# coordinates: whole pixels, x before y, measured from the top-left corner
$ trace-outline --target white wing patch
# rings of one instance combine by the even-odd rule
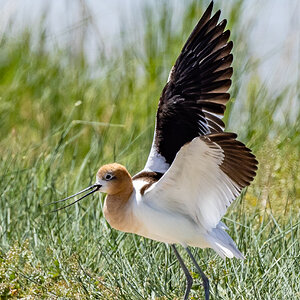
[[[169,82],[171,80],[174,69],[174,66],[173,66],[170,71],[168,77],[167,82]]]
[[[157,152],[155,145],[155,141],[156,129],[155,127],[153,140],[151,148],[146,164],[144,168],[141,172],[144,171],[150,171],[155,172],[164,173],[169,169],[170,165],[167,163],[165,158]]]
[[[199,137],[195,137],[192,141],[181,148],[171,166],[161,179],[146,191],[145,196],[145,201],[155,201],[155,205],[161,209],[168,211],[178,212],[187,215],[203,228],[209,230],[216,227],[223,215],[225,214],[228,207],[239,194],[240,190],[232,180],[221,170],[220,166],[224,158],[224,154],[222,148],[215,143],[209,145]]]

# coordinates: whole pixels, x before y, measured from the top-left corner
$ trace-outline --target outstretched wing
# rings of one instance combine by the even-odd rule
[[[198,136],[213,133],[222,132],[224,128],[224,124],[221,119],[225,110],[225,105],[230,96],[227,92],[231,84],[230,78],[233,71],[231,65],[233,57],[230,53],[233,46],[232,42],[228,42],[230,34],[229,30],[224,31],[226,24],[226,20],[219,22],[220,11],[211,17],[213,2],[211,3],[194,29],[183,48],[170,73],[168,81],[162,92],[158,108],[156,119],[156,126],[152,148],[145,169],[151,171],[164,173],[169,167],[175,158],[176,154],[183,145]]]
[[[255,157],[245,145],[236,140],[236,134],[222,132],[194,138],[192,141],[183,146],[177,154],[175,159],[166,173],[144,193],[144,198],[151,206],[156,207],[161,210],[182,214],[189,218],[203,228],[208,230],[216,227],[222,217],[226,212],[227,208],[240,193],[242,189],[250,184],[256,174],[257,164]]]

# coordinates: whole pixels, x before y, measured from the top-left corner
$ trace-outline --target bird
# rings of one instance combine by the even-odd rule
[[[243,255],[227,232],[228,228],[221,220],[230,205],[252,181],[256,174],[258,162],[253,152],[237,139],[237,134],[224,131],[225,125],[222,120],[230,95],[228,91],[231,85],[233,55],[232,54],[233,42],[229,41],[230,31],[226,29],[227,19],[219,21],[221,10],[212,15],[213,0],[205,11],[188,38],[172,68],[159,100],[155,123],[154,136],[149,156],[143,170],[131,177],[125,166],[117,163],[113,163],[101,166],[96,175],[96,183],[77,193],[54,203],[62,202],[79,195],[85,194],[73,202],[54,211],[71,206],[89,195],[98,191],[106,194],[103,207],[103,213],[110,226],[117,230],[138,235],[170,245],[186,277],[186,285],[184,300],[188,299],[193,282],[192,276],[177,249],[177,245],[181,245],[186,251],[189,257],[201,276],[206,300],[210,299],[209,281],[197,262],[189,247],[211,248],[221,257],[244,259]]]

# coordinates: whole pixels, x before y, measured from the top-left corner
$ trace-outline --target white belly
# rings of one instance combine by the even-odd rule
[[[135,229],[134,233],[155,240],[171,244],[178,243],[184,246],[190,245],[202,248],[210,247],[205,240],[205,232],[202,231],[198,224],[193,221],[190,217],[175,212],[167,211],[152,205],[151,201],[145,201],[139,193],[139,192],[134,192],[130,200],[130,208],[132,211],[140,226]],[[134,188],[138,191],[139,186],[143,186],[143,182],[139,182],[141,183]]]

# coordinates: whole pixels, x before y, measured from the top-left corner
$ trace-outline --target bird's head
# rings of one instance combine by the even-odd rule
[[[99,191],[106,193],[109,195],[114,195],[122,192],[126,192],[127,190],[131,189],[132,185],[132,181],[130,175],[125,167],[116,163],[104,165],[98,170],[96,177],[96,184],[100,185]]]
[[[98,171],[96,175],[96,183],[75,194],[68,197],[64,199],[50,203],[51,204],[62,202],[85,192],[87,192],[86,194],[70,204],[55,210],[57,211],[70,206],[78,202],[89,195],[97,191],[105,193],[109,195],[115,195],[119,194],[125,195],[129,197],[133,189],[132,179],[129,173],[125,167],[121,165],[116,163],[111,164],[103,165]]]

